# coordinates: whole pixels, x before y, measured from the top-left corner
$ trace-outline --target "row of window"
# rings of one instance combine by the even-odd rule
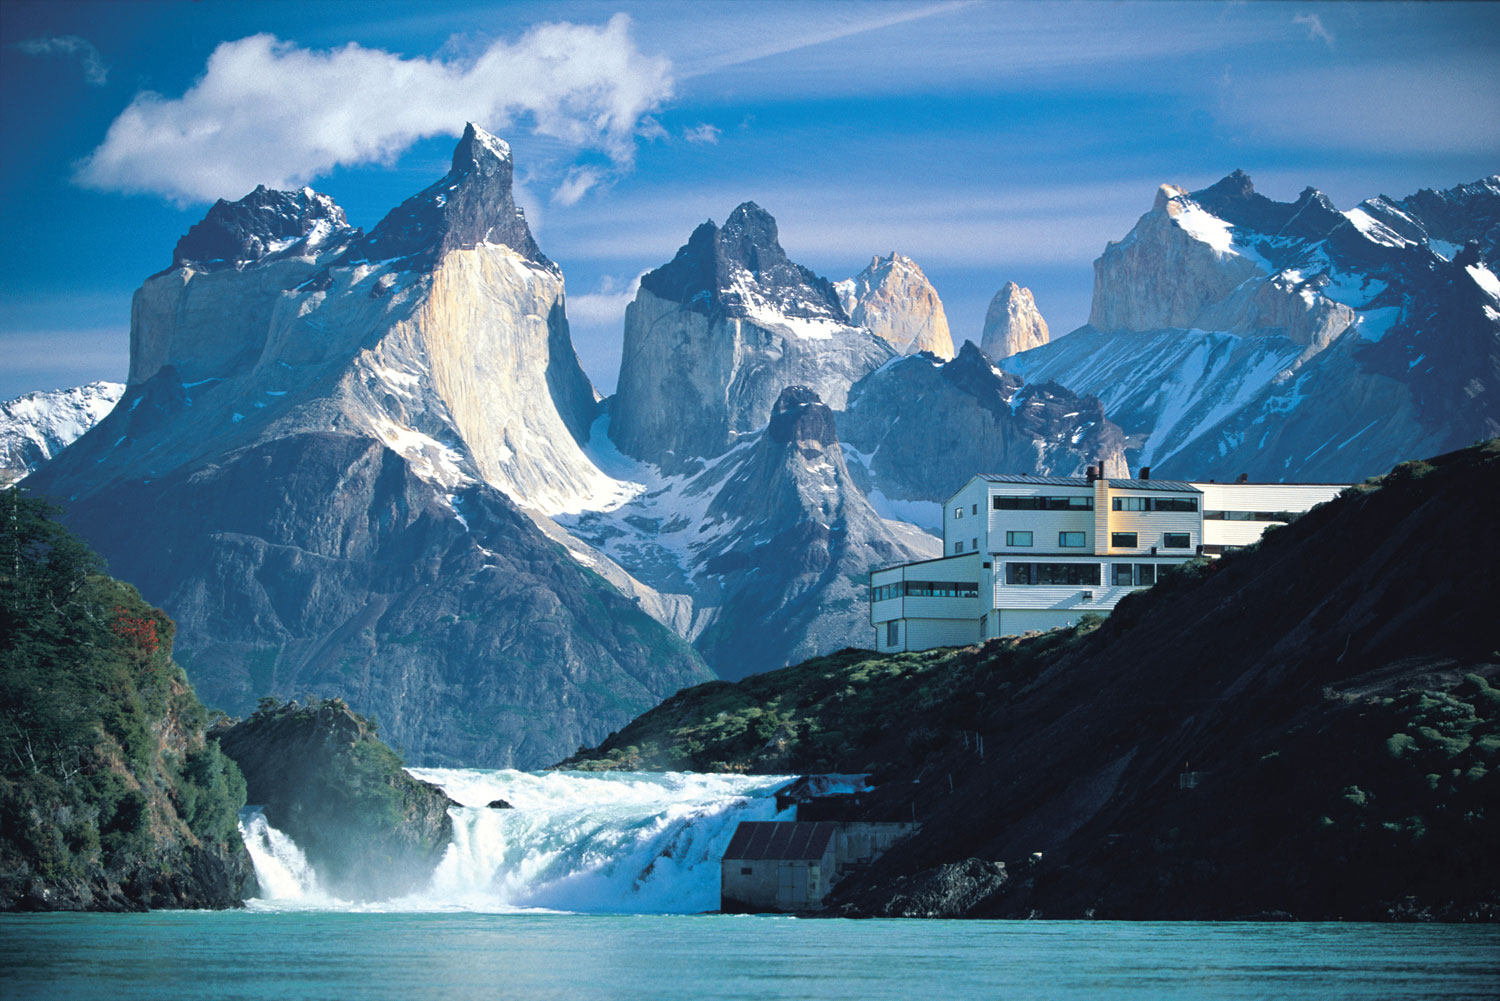
[[[1255,522],[1290,522],[1295,514],[1285,511],[1273,512],[1224,511],[1209,510],[1204,513],[1204,520],[1250,521]]]
[[[1006,562],[1005,567],[1005,583],[1015,585],[1038,585],[1099,586],[1102,568],[1096,563],[1032,563]],[[1156,584],[1159,569],[1156,564],[1114,563],[1111,568],[1111,579],[1114,586],[1144,587]]]
[[[1195,497],[1135,497],[1112,497],[1112,510],[1117,511],[1128,511],[1141,512],[1145,511],[1168,512],[1197,512],[1199,500]]]
[[[1030,563],[1006,562],[1006,583],[1024,585],[1089,585],[1098,586],[1100,582],[1100,565],[1096,563]]]
[[[970,582],[899,581],[892,584],[872,587],[871,600],[876,602],[904,596],[915,597],[948,597],[971,598],[979,597],[978,583]]]
[[[1192,547],[1190,533],[1163,533],[1161,545],[1163,549],[1187,549]],[[1111,548],[1139,548],[1139,533],[1133,532],[1113,532],[1111,536]]]
[[[993,499],[993,510],[1028,510],[1073,511],[1094,510],[1093,497],[1088,495],[1072,496],[1018,496],[996,495]]]
[[[1058,548],[1082,548],[1086,546],[1086,533],[1079,531],[1063,531],[1058,534]],[[1191,548],[1191,533],[1163,533],[1161,546],[1167,549],[1184,549]],[[1004,544],[1008,547],[1033,547],[1034,532],[1030,531],[1006,531]],[[1111,532],[1111,548],[1139,548],[1139,533],[1131,532]],[[957,543],[956,552],[962,552],[962,543]]]

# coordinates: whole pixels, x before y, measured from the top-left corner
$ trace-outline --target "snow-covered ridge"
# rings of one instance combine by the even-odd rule
[[[81,386],[62,390],[33,392],[0,404],[0,486],[7,486],[21,479],[84,434],[112,410],[125,389],[123,384],[105,381],[97,381]]]

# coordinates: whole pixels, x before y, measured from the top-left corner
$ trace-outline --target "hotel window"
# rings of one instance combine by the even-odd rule
[[[977,515],[978,504],[976,503],[971,506],[971,514]]]
[[[954,554],[961,554],[964,550],[962,541],[957,541],[954,545]]]
[[[1190,533],[1164,533],[1163,538],[1163,547],[1169,549],[1184,549],[1191,548]]]
[[[1006,563],[1006,579],[1008,584],[1035,585],[1085,585],[1098,586],[1100,582],[1100,563],[1015,563]]]
[[[1138,534],[1133,532],[1116,532],[1111,534],[1111,547],[1116,548],[1138,548]]]
[[[893,646],[898,644],[899,640],[899,620],[891,620],[887,622],[886,631],[886,646]]]
[[[1152,586],[1156,581],[1157,568],[1155,564],[1137,564],[1135,568],[1136,570],[1136,586]]]
[[[1059,547],[1066,548],[1081,548],[1086,545],[1084,532],[1070,531],[1059,532]]]
[[[1018,496],[996,495],[993,499],[993,510],[1049,510],[1068,511],[1093,510],[1093,496]]]
[[[1117,563],[1113,565],[1113,586],[1122,586],[1126,587],[1133,586],[1134,580],[1133,565],[1128,563]]]
[[[1007,547],[1031,547],[1033,544],[1033,533],[1030,531],[1007,531],[1005,538]]]
[[[954,514],[955,519],[960,519],[964,516],[964,512],[961,506],[955,509]]]
[[[978,541],[976,537],[971,540],[970,550],[974,552],[978,552]]]
[[[1117,497],[1112,499],[1112,510],[1119,511],[1193,512],[1198,510],[1198,502],[1196,497],[1180,498],[1150,497]]]

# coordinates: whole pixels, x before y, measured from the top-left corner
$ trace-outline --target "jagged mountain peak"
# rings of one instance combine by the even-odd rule
[[[699,225],[670,261],[641,278],[641,287],[661,299],[683,304],[702,314],[758,319],[774,317],[825,320],[846,324],[848,319],[831,284],[805,267],[790,261],[780,243],[775,217],[752,201],[745,201],[732,211],[721,229],[711,219]]]
[[[865,327],[902,353],[909,354],[926,351],[946,359],[953,357],[953,343],[944,308],[938,294],[915,260],[893,251],[887,256],[873,255],[869,265],[856,276],[833,284],[840,302],[851,322]]]
[[[490,243],[508,246],[532,262],[557,270],[539,249],[513,193],[513,164],[508,143],[469,123],[455,148],[449,173],[399,205],[383,218],[368,236],[354,245],[342,263],[402,259],[407,270],[428,271],[448,252]]]
[[[838,438],[832,412],[821,400],[815,391],[805,386],[793,385],[783,390],[773,407],[767,431],[770,440],[781,443],[807,442],[825,446],[837,444]]]
[[[1049,327],[1037,308],[1031,290],[1010,280],[994,296],[987,311],[981,339],[983,352],[991,359],[997,361],[1023,351],[1048,343],[1050,339]]]
[[[218,199],[200,222],[194,224],[175,246],[172,267],[191,266],[201,271],[241,267],[300,244],[307,248],[325,246],[353,232],[342,209],[330,197],[305,186],[294,191],[280,191],[261,185],[234,202]]]

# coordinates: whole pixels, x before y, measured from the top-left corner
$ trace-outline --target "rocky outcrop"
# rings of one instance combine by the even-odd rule
[[[267,821],[295,841],[318,873],[322,889],[341,899],[372,900],[404,895],[426,884],[452,839],[451,800],[436,786],[413,778],[404,771],[399,757],[376,736],[375,726],[335,698],[303,706],[268,702],[249,719],[217,729],[212,735],[245,776],[248,802],[262,806]]]
[[[202,733],[208,714],[172,659],[173,623],[129,586],[102,574],[100,559],[54,522],[45,506],[12,490],[1,493],[0,549],[9,554],[0,582],[0,911],[78,910],[137,911],[155,908],[230,908],[254,891],[256,877],[235,825],[246,788],[238,770]]]
[[[1030,290],[1013,282],[1008,283],[993,297],[987,311],[980,346],[988,357],[997,362],[1016,353],[1045,345],[1051,338],[1046,322],[1038,310]]]
[[[893,251],[887,258],[873,257],[869,266],[857,275],[834,285],[842,306],[852,323],[865,327],[886,341],[901,355],[925,351],[944,359],[953,358],[954,350],[944,309],[936,292],[916,262]]]
[[[201,270],[191,262],[146,280],[133,305],[131,382],[124,407],[78,442],[71,462],[52,462],[36,489],[67,501],[70,522],[179,621],[184,661],[196,684],[219,706],[244,714],[263,696],[341,695],[382,719],[387,734],[418,764],[544,765],[687,683],[707,677],[698,655],[539,529],[533,517],[609,501],[620,489],[582,451],[597,403],[568,338],[561,273],[536,250],[509,193],[510,153],[501,141],[470,127],[445,178],[393,212],[365,238],[350,234],[292,245],[233,268]],[[262,193],[237,218],[256,220]],[[269,247],[279,228],[256,237]]]
[[[87,431],[111,410],[125,388],[122,384],[104,381],[96,381],[83,386],[48,392],[33,392],[0,404],[0,488],[8,486],[23,478]]]
[[[262,185],[235,203],[219,198],[201,221],[193,225],[174,248],[172,269],[190,267],[200,271],[239,269],[276,254],[300,256],[322,245],[339,245],[356,233],[348,224],[344,212],[331,198],[305,187],[297,191],[276,191]]]
[[[965,342],[956,359],[945,364],[923,354],[886,366],[862,380],[851,390],[848,409],[838,416],[839,433],[860,464],[855,473],[891,500],[942,502],[977,473],[996,472],[1062,476],[1081,476],[1088,466],[1102,464],[1108,477],[1127,477],[1124,435],[1105,415],[1104,407],[1096,397],[1081,397],[1056,384],[1027,385],[1021,378],[999,371],[973,342]]]
[[[1408,200],[1374,199],[1345,214],[1312,187],[1287,204],[1257,194],[1249,178],[1238,171],[1199,193],[1163,185],[1154,206],[1123,241],[1110,244],[1098,261],[1090,325],[1054,343],[1005,360],[1004,368],[1033,380],[1054,380],[1076,391],[1095,394],[1138,447],[1131,460],[1177,478],[1222,478],[1244,473],[1259,480],[1355,481],[1412,454],[1433,454],[1500,431],[1500,280],[1479,249],[1500,213],[1500,179],[1493,178],[1438,194],[1427,192]],[[1448,237],[1471,240],[1464,249]]]
[[[962,918],[974,916],[976,910],[998,893],[1008,880],[1006,865],[971,857],[961,862],[942,864],[913,874],[897,876],[890,885],[873,888],[867,885],[854,893],[842,894],[837,891],[828,904],[828,911],[843,917]]]
[[[617,394],[613,399],[610,436],[621,451],[675,473],[697,459],[722,455],[739,436],[763,427],[780,392],[788,385],[806,385],[834,408],[842,408],[849,386],[895,354],[885,341],[850,323],[830,283],[788,259],[779,243],[774,218],[751,201],[736,208],[720,229],[711,220],[698,227],[671,262],[642,277],[638,294],[626,311],[623,356]]]

